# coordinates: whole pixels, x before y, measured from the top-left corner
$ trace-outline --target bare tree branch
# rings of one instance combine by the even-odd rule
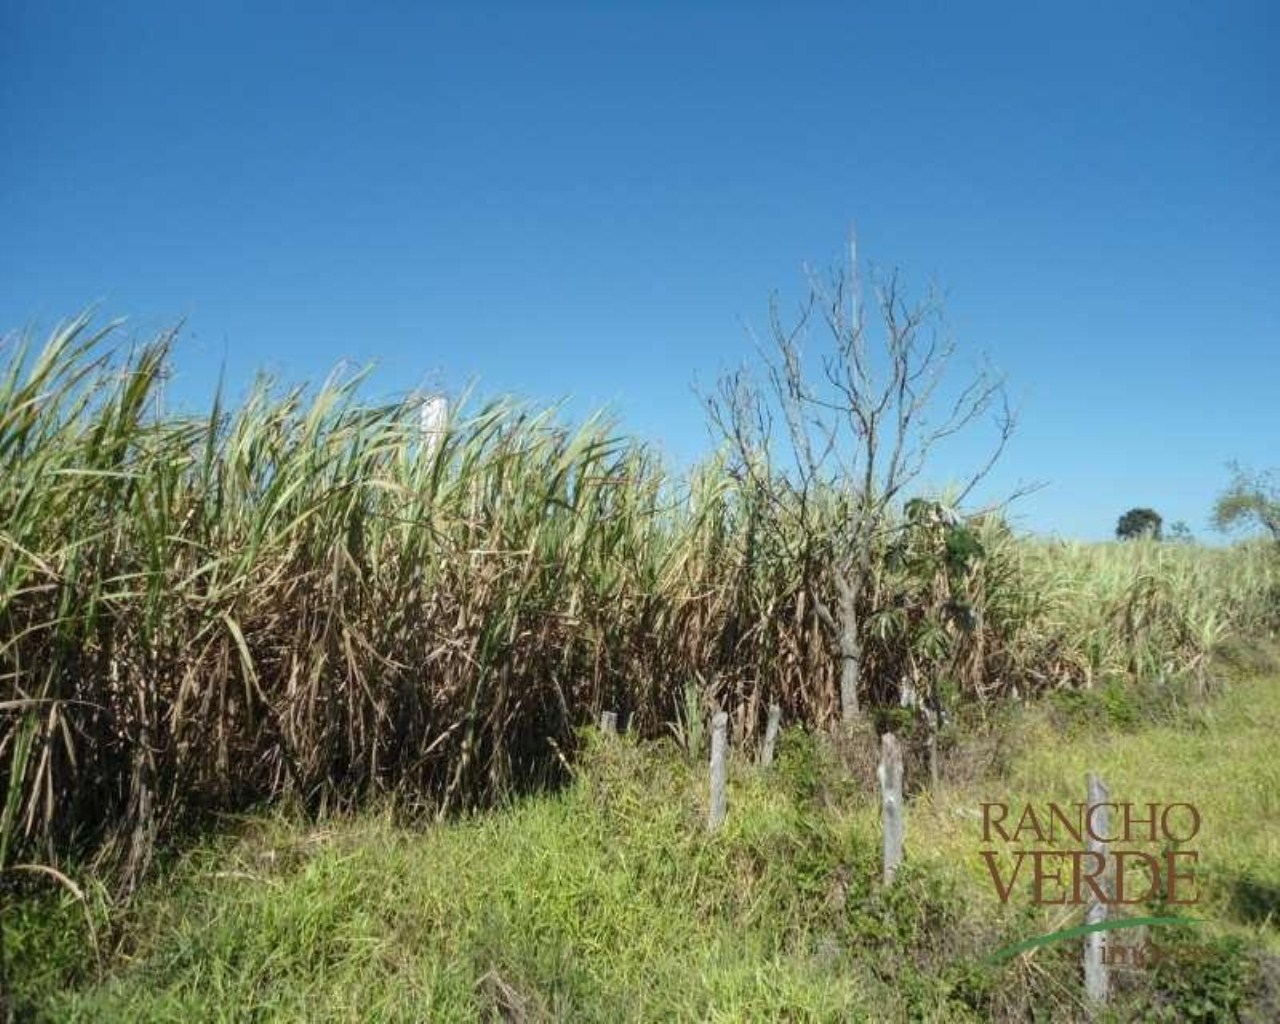
[[[713,426],[729,445],[733,473],[764,511],[761,525],[780,548],[801,558],[802,578],[815,614],[839,658],[842,718],[857,716],[861,666],[860,609],[872,593],[877,546],[902,525],[896,510],[901,496],[921,475],[938,443],[973,426],[997,405],[994,445],[985,461],[965,481],[956,503],[961,505],[998,462],[1017,424],[1000,377],[984,367],[960,387],[936,424],[927,422],[950,370],[956,346],[942,323],[942,306],[932,290],[918,303],[908,303],[898,270],[871,275],[878,340],[869,340],[855,235],[850,234],[848,266],[822,274],[804,266],[808,292],[794,320],[785,321],[775,295],[770,301],[768,344],[751,335],[764,369],[764,387],[757,386],[742,370],[725,376],[706,403]],[[805,370],[804,347],[814,325],[825,330],[827,343],[813,375]],[[819,574],[811,562],[818,551],[834,561]],[[775,463],[775,442],[786,448],[782,464]],[[835,587],[834,603],[821,590],[825,584]],[[774,435],[775,416],[785,429]]]

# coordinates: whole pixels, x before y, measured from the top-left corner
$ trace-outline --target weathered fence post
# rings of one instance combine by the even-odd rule
[[[931,789],[936,793],[940,785],[940,777],[938,747],[938,737],[940,726],[940,716],[936,707],[927,707],[926,712],[928,731],[927,747]]]
[[[760,753],[759,763],[763,767],[769,767],[774,759],[776,744],[780,730],[781,716],[781,707],[774,702],[769,708],[766,731]]]
[[[601,732],[607,737],[616,737],[617,733],[617,713],[612,711],[603,711],[601,715],[600,724]]]
[[[1108,844],[1096,837],[1109,835],[1108,790],[1096,773],[1090,772],[1087,778],[1087,806],[1086,813],[1087,849],[1090,854],[1101,858],[1104,869],[1101,881],[1105,891],[1109,893],[1110,879],[1107,869]],[[1084,975],[1086,999],[1093,1007],[1105,1005],[1109,994],[1109,981],[1104,959],[1104,932],[1092,931],[1085,934],[1084,951]],[[1090,926],[1103,922],[1107,916],[1107,904],[1093,895],[1090,899],[1086,912],[1085,923]]]
[[[903,777],[903,765],[901,749],[893,733],[885,733],[881,738],[881,755],[877,770],[882,799],[883,855],[883,879],[885,886],[892,883],[903,858],[905,825],[902,795]]]
[[[710,831],[716,831],[724,821],[727,811],[727,730],[728,716],[726,712],[722,711],[716,713],[713,719],[710,770],[710,807],[708,825]]]

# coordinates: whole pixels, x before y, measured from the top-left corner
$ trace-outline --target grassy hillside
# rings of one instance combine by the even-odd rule
[[[671,744],[597,743],[586,753],[569,789],[424,830],[402,827],[389,810],[312,826],[275,813],[227,821],[222,835],[170,861],[127,911],[106,917],[90,892],[82,904],[46,879],[29,878],[30,889],[59,894],[6,907],[5,938],[32,1019],[100,1021],[278,1020],[317,1021],[517,1020],[629,1021],[1068,1020],[1079,1017],[1079,941],[1046,947],[995,966],[983,960],[1006,943],[1063,926],[1063,914],[998,903],[979,857],[979,803],[1081,800],[1085,770],[1102,772],[1116,800],[1193,802],[1201,809],[1199,927],[1162,933],[1173,960],[1123,985],[1116,1019],[1264,1021],[1280,1015],[1280,771],[1274,755],[1280,727],[1280,678],[1254,678],[1235,683],[1207,704],[1104,686],[1086,697],[1005,709],[985,725],[968,724],[944,761],[942,785],[909,803],[907,868],[890,891],[878,885],[878,833],[872,781],[802,732],[787,733],[777,768],[763,773],[742,756],[732,767],[729,822],[720,834],[706,835],[704,769]]]

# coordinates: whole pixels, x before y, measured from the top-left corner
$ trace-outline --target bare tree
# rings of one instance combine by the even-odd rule
[[[794,321],[785,322],[775,297],[770,305],[768,341],[754,338],[764,366],[764,384],[742,370],[725,375],[705,400],[713,428],[727,440],[734,475],[769,512],[761,518],[783,551],[802,566],[803,583],[840,665],[840,715],[847,724],[858,716],[863,663],[859,608],[874,570],[876,553],[902,521],[894,512],[923,471],[937,445],[992,413],[995,436],[988,458],[961,482],[953,506],[961,505],[996,464],[1016,423],[1000,378],[984,367],[957,388],[944,379],[956,350],[935,295],[913,304],[904,296],[897,272],[869,276],[874,330],[869,327],[855,242],[851,237],[848,264],[821,275],[806,267],[808,292]],[[802,344],[816,325],[826,341],[816,372],[806,366]],[[834,559],[826,578],[834,579],[834,596],[821,592],[818,558]]]

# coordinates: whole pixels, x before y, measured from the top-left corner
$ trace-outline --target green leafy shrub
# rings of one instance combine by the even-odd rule
[[[1253,984],[1255,967],[1243,941],[1238,936],[1207,936],[1197,929],[1167,929],[1160,942],[1161,955],[1155,968],[1149,971],[1149,996],[1138,1004],[1144,1020],[1167,1022],[1202,1022],[1209,1024],[1239,1020],[1240,1011]]]

